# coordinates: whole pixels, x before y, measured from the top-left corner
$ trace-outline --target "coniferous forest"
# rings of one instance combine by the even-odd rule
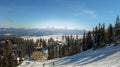
[[[69,56],[80,53],[89,49],[93,49],[94,50],[104,47],[109,46],[113,44],[118,45],[120,42],[120,21],[119,16],[116,18],[115,25],[111,24],[106,28],[104,22],[102,25],[101,23],[90,31],[86,32],[84,32],[83,37],[84,38],[79,38],[77,34],[76,36],[70,35],[63,35],[62,37],[62,41],[56,41],[52,38],[48,39],[48,41],[45,40],[47,39],[41,39],[43,38],[38,39],[35,41],[32,39],[15,38],[1,38],[0,41],[0,67],[15,67],[20,64],[26,59],[33,60],[38,60],[38,58],[33,57],[33,53],[36,52],[40,51],[41,53],[38,55],[36,54],[40,59],[44,57],[43,56],[47,57],[46,61],[47,60]],[[41,52],[45,50],[48,50],[48,55],[44,54],[45,53]],[[19,56],[19,61],[18,59]]]

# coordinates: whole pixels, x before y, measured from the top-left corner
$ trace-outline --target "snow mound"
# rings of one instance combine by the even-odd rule
[[[54,60],[40,61],[27,61],[29,60],[24,61],[20,66],[17,67],[43,67],[44,62],[45,63],[44,67],[116,67],[120,67],[120,45],[116,46],[111,46],[102,48],[95,50],[93,50],[91,49],[75,55],[67,57],[55,59]],[[53,65],[54,62],[54,66]]]

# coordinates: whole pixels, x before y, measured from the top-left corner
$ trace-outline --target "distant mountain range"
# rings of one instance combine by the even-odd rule
[[[51,35],[59,34],[70,35],[78,35],[79,34],[80,35],[84,33],[85,32],[87,32],[87,30],[77,30],[63,29],[24,29],[10,28],[0,28],[0,37],[9,37],[7,36],[11,37],[15,37],[28,36],[38,36]]]

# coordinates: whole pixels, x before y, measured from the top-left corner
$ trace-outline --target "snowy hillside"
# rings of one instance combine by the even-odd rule
[[[44,67],[96,67],[96,66],[99,67],[120,67],[120,45],[116,46],[110,46],[102,48],[96,50],[92,50],[92,49],[86,51],[79,54],[78,54],[71,56],[58,59],[51,60],[45,61],[29,61],[27,60],[23,61],[23,63],[19,66],[17,67],[43,67],[43,64],[45,63],[45,66]],[[53,62],[55,65],[53,66]]]

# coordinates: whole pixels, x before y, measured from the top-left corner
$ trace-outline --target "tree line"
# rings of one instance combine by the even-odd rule
[[[72,36],[64,36],[66,43],[63,44],[65,45],[60,45],[54,44],[56,43],[52,40],[54,39],[50,39],[52,43],[48,45],[48,50],[49,54],[48,52],[49,56],[48,59],[50,59],[62,57],[68,56],[82,52],[92,48],[93,50],[107,46],[111,45],[112,44],[116,45],[119,44],[120,44],[120,22],[119,16],[116,18],[116,22],[114,26],[111,24],[109,24],[108,28],[105,28],[105,24],[100,24],[94,28],[93,29],[92,31],[88,31],[88,32],[83,34],[83,38],[81,39],[80,40],[76,34],[76,38],[71,35]]]
[[[114,44],[119,44],[120,42],[120,20],[118,16],[116,19],[116,22],[114,26],[111,24],[109,24],[108,28],[105,28],[105,24],[100,24],[94,28],[92,29],[94,30],[87,32],[89,33],[84,33],[83,38],[83,45],[82,43],[83,47],[83,50],[87,50],[88,49],[93,48],[94,50],[102,47],[107,46],[113,43]]]

